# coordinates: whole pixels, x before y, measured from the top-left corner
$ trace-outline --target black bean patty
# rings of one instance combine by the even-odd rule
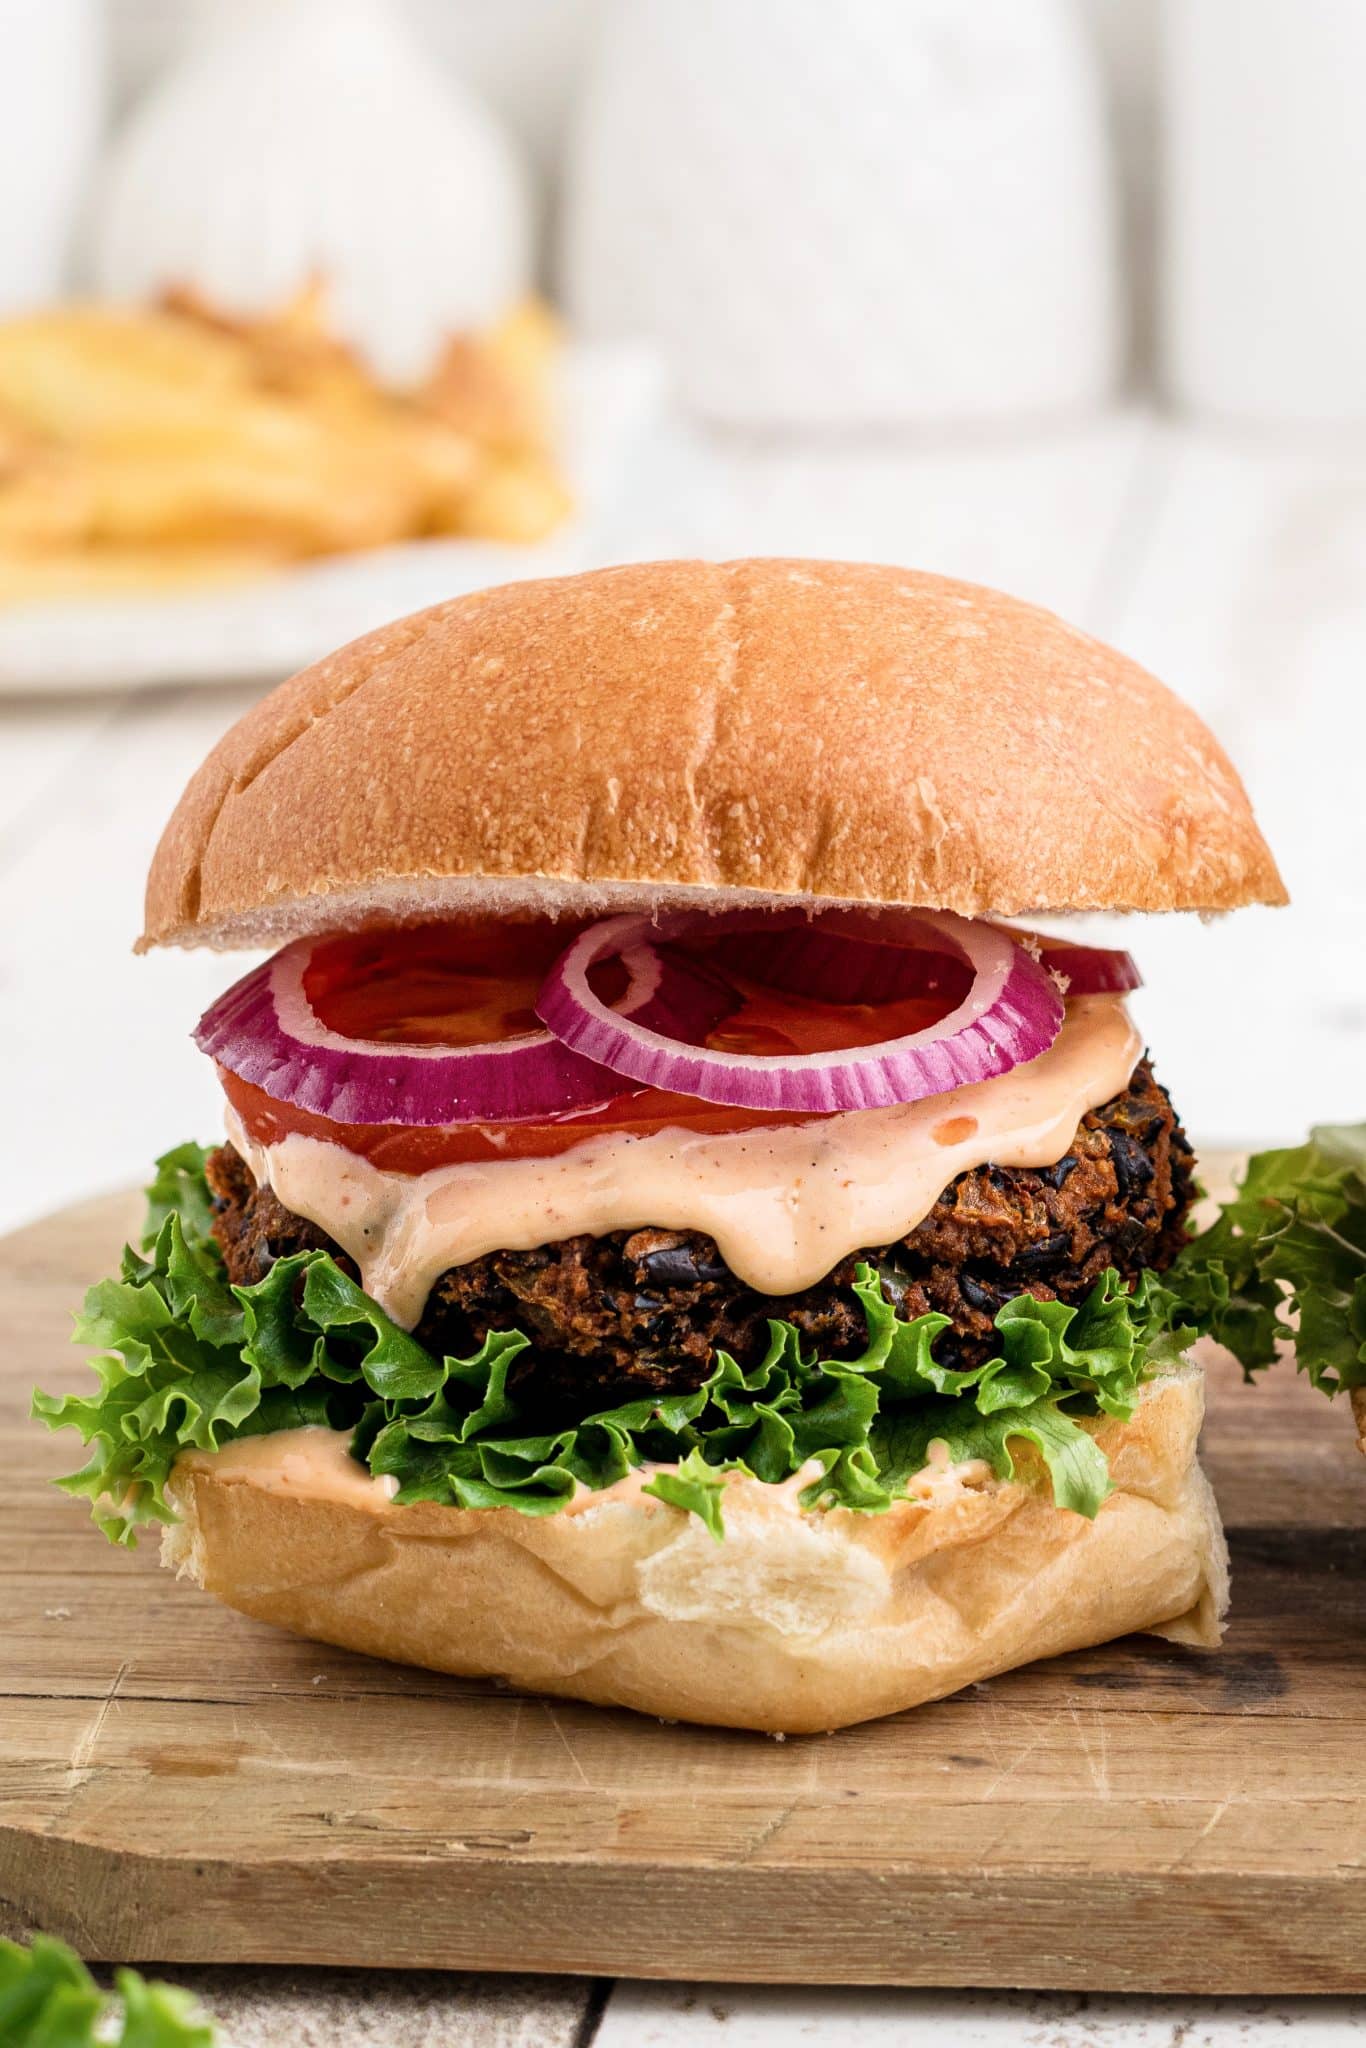
[[[1193,1192],[1190,1145],[1145,1057],[1122,1093],[1084,1117],[1070,1151],[1054,1166],[1032,1170],[984,1166],[957,1176],[917,1227],[898,1243],[852,1253],[816,1284],[792,1296],[772,1297],[749,1288],[730,1271],[712,1239],[699,1233],[647,1228],[571,1238],[528,1251],[493,1251],[437,1277],[415,1335],[436,1354],[469,1355],[490,1329],[519,1328],[532,1342],[514,1369],[552,1412],[585,1413],[608,1402],[694,1388],[705,1378],[720,1347],[748,1366],[763,1354],[770,1317],[789,1319],[827,1356],[855,1355],[865,1341],[865,1325],[852,1285],[858,1263],[869,1261],[904,1316],[935,1310],[951,1319],[935,1349],[944,1364],[974,1365],[991,1353],[993,1316],[1003,1301],[1022,1292],[1077,1303],[1109,1265],[1130,1281],[1144,1268],[1165,1269],[1182,1245]],[[227,1144],[210,1154],[206,1169],[215,1204],[214,1233],[234,1282],[257,1282],[284,1254],[325,1248],[357,1279],[356,1266],[319,1227],[287,1210],[268,1187],[258,1187],[237,1151]]]

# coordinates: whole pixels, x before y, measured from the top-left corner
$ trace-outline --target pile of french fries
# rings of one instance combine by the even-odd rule
[[[540,302],[526,302],[490,332],[453,337],[422,388],[388,390],[327,329],[323,291],[315,285],[276,316],[238,321],[184,290],[145,310],[76,304],[0,324],[0,604],[214,583],[267,573],[304,559],[439,535],[517,542],[541,540],[567,515],[571,502],[553,455],[550,390],[558,339],[552,315]]]

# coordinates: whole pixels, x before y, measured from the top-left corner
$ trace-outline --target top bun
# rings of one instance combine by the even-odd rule
[[[515,583],[459,598],[364,637],[276,689],[232,727],[189,784],[152,861],[141,945],[274,945],[300,933],[423,915],[607,910],[715,900],[906,905],[1002,916],[1073,910],[1211,911],[1287,899],[1236,772],[1200,719],[1139,666],[1041,609],[977,586],[891,567],[761,559],[628,565],[563,579]]]

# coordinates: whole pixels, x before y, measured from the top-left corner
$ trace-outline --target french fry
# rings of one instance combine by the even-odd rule
[[[561,479],[549,464],[526,459],[487,466],[459,508],[458,523],[450,530],[466,537],[529,545],[548,536],[567,517],[573,503]]]
[[[486,336],[454,337],[428,383],[412,395],[386,390],[327,327],[320,282],[259,321],[230,316],[183,289],[151,309],[74,305],[0,324],[0,603],[40,592],[141,587],[140,550],[148,588],[253,572],[253,567],[440,534],[532,542],[566,517],[570,500],[551,458],[548,428],[550,371],[559,336],[550,314],[533,304],[517,308]]]
[[[432,412],[497,456],[545,459],[549,442],[550,377],[558,341],[558,325],[541,303],[528,300],[484,336],[455,336],[449,341],[421,393],[422,402]]]

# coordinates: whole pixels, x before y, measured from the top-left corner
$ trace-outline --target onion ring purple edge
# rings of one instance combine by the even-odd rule
[[[677,920],[655,925],[645,918],[625,916],[605,921],[580,935],[553,966],[536,1003],[537,1015],[571,1048],[638,1082],[737,1107],[814,1114],[893,1106],[1001,1074],[1047,1050],[1060,1030],[1065,1008],[1057,987],[1039,963],[1002,929],[944,913],[904,912],[886,927],[933,933],[975,971],[972,985],[963,1001],[933,1028],[876,1045],[790,1058],[767,1055],[730,1055],[678,1044],[641,1021],[614,1013],[595,996],[587,980],[590,966],[614,953],[687,935]],[[691,920],[692,932],[707,930],[706,918]]]

